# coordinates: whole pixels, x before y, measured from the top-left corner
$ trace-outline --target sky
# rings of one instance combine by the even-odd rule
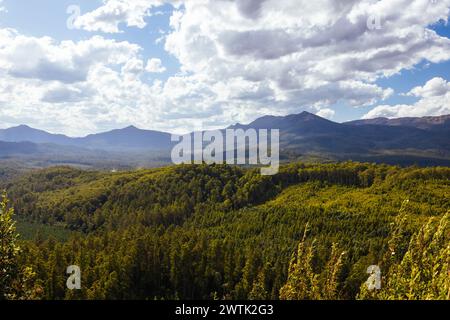
[[[194,130],[223,128],[236,123],[248,123],[263,115],[284,115],[308,111],[337,122],[376,117],[417,117],[450,114],[450,27],[447,22],[450,12],[450,0],[132,0],[0,0],[0,128],[24,124],[51,132],[80,136],[133,125],[140,128],[180,133]]]

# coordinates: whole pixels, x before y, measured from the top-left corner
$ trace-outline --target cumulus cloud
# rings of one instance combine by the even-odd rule
[[[93,11],[80,16],[74,22],[74,27],[90,31],[101,31],[107,33],[119,33],[119,24],[125,22],[130,27],[144,28],[146,24],[143,18],[148,15],[149,1],[143,0],[128,1],[120,0],[110,0],[104,2],[104,5]]]
[[[378,106],[366,114],[363,118],[369,119],[370,118],[385,117],[389,118],[408,117],[437,116],[446,114],[450,114],[450,82],[438,77],[429,80],[424,86],[413,89],[407,94],[419,97],[419,100],[415,103],[411,105],[392,105],[394,106],[384,105]]]
[[[425,60],[436,63],[450,59],[450,40],[440,36],[427,27],[431,24],[442,19],[446,20],[449,12],[450,1],[440,1],[431,5],[428,0],[334,1],[329,0],[309,1],[293,1],[283,0],[247,1],[186,1],[184,10],[173,13],[171,21],[172,31],[167,37],[165,48],[181,62],[183,71],[202,75],[214,84],[214,88],[235,88],[227,95],[218,95],[225,99],[239,99],[254,103],[272,103],[272,113],[282,110],[286,112],[306,106],[326,108],[338,102],[357,107],[375,104],[393,95],[393,89],[380,87],[374,82],[381,77],[389,77],[404,69],[408,69]],[[373,16],[380,16],[381,29],[370,30],[366,21]]]
[[[317,115],[324,118],[331,119],[334,117],[335,113],[335,111],[331,109],[325,108],[320,110],[315,114]]]
[[[150,73],[162,73],[166,71],[166,68],[162,65],[162,61],[160,59],[156,58],[153,58],[148,60],[145,70]]]
[[[145,18],[151,15],[150,9],[154,7],[158,7],[169,1],[157,0],[135,0],[131,1],[127,0],[103,0],[103,5],[92,11],[78,17],[74,21],[73,26],[79,29],[83,29],[87,31],[100,31],[106,33],[117,33],[121,32],[119,26],[122,23],[129,27],[143,28],[147,25]],[[178,1],[170,1],[176,5]]]
[[[409,92],[408,95],[412,96],[429,98],[427,97],[433,97],[445,95],[446,93],[450,91],[450,82],[448,82],[444,79],[440,77],[435,77],[427,82],[423,87],[416,87]]]
[[[16,31],[12,29],[0,29],[0,69],[2,69],[14,77],[18,78],[39,79],[45,81],[50,81],[54,80],[70,84],[71,83],[85,81],[91,67],[99,63],[114,64],[121,64],[137,54],[140,49],[137,45],[126,42],[118,42],[95,36],[87,40],[77,42],[69,41],[64,41],[57,43],[49,37],[36,38],[21,35]]]
[[[165,72],[162,60],[142,56],[142,50],[135,44],[110,40],[97,36],[79,42],[67,41],[58,42],[48,37],[38,38],[22,36],[12,29],[0,29],[0,102],[10,101],[14,108],[0,108],[1,119],[13,119],[28,113],[33,106],[46,114],[40,121],[51,121],[72,132],[93,131],[132,123],[147,128],[170,130],[174,128],[189,129],[190,125],[201,118],[206,125],[217,128],[235,122],[248,122],[264,114],[282,115],[307,109],[325,117],[333,117],[332,105],[338,103],[352,107],[376,105],[393,95],[393,89],[376,84],[378,79],[394,75],[405,69],[410,69],[422,62],[437,63],[450,60],[450,39],[437,34],[429,26],[441,20],[448,21],[450,0],[431,1],[427,0],[235,0],[135,0],[104,0],[100,7],[77,18],[73,26],[84,30],[110,33],[125,32],[123,26],[142,28],[147,25],[147,17],[158,11],[165,2],[175,6],[170,18],[170,29],[164,33],[164,49],[178,60],[181,70],[164,81],[146,82],[145,72]],[[448,83],[440,78],[415,89],[408,94],[419,98],[417,104],[410,106],[378,106],[365,116],[435,114],[449,111],[444,102],[448,94]],[[367,21],[374,18],[381,23],[379,28],[369,28]]]
[[[23,36],[13,29],[0,29],[0,106],[0,118],[7,123],[25,123],[75,135],[129,124],[130,122],[148,127],[152,120],[148,105],[153,105],[154,112],[159,113],[164,103],[154,102],[157,95],[155,87],[142,82],[139,78],[139,74],[144,71],[144,64],[140,56],[141,48],[134,44],[105,39],[97,36],[79,42],[67,41],[57,42],[48,37],[40,38]]]
[[[95,94],[95,90],[90,87],[85,85],[81,85],[67,86],[58,84],[54,84],[44,91],[41,100],[42,102],[55,103],[70,103],[79,102],[87,99],[91,97]]]

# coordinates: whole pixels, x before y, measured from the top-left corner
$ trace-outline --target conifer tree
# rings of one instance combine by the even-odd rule
[[[21,267],[19,261],[20,248],[18,244],[18,236],[13,218],[14,210],[8,207],[8,199],[4,193],[0,205],[0,300],[11,299],[37,299],[41,293],[41,288],[35,282],[36,275],[31,267]]]
[[[7,299],[13,292],[13,285],[19,274],[19,268],[17,260],[20,248],[17,243],[18,236],[16,232],[15,223],[13,220],[13,209],[8,208],[8,201],[5,194],[3,194],[0,204],[0,299]]]

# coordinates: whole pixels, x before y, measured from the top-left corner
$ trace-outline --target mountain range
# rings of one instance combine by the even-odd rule
[[[19,126],[6,129],[0,129],[0,141],[11,142],[26,142],[52,144],[81,147],[90,149],[113,150],[135,149],[158,150],[167,149],[171,134],[157,131],[139,129],[133,126],[97,134],[92,134],[85,137],[74,138],[59,134],[52,134],[45,131],[32,128],[26,125]]]
[[[411,117],[397,118],[393,119],[385,118],[378,118],[362,120],[359,120],[348,122],[348,124],[355,125],[380,125],[395,126],[412,127],[426,130],[439,131],[450,131],[450,115],[441,115],[443,116]]]
[[[434,117],[386,119],[380,118],[337,123],[307,112],[285,116],[264,116],[248,124],[235,124],[229,129],[280,129],[280,144],[282,153],[297,157],[317,157],[328,159],[344,160],[348,159],[380,162],[401,163],[429,162],[447,165],[450,161],[450,115]],[[133,157],[150,159],[161,158],[161,162],[169,161],[169,152],[173,146],[170,133],[150,130],[143,130],[132,126],[97,134],[74,138],[59,134],[53,134],[24,125],[0,130],[0,158],[29,157],[50,158],[56,155],[63,159],[66,154],[70,161],[77,159],[77,155],[86,158],[115,158],[119,163],[123,159]]]

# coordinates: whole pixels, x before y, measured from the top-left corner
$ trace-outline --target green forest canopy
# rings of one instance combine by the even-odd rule
[[[113,173],[86,171],[63,167],[34,171],[8,181],[6,186],[20,224],[45,225],[46,233],[28,231],[21,243],[20,265],[32,268],[40,298],[51,299],[93,298],[100,299],[342,299],[366,298],[399,299],[449,298],[449,240],[450,168],[442,167],[424,168],[403,168],[391,166],[348,162],[339,164],[307,165],[300,163],[285,165],[276,176],[261,176],[258,170],[222,165],[187,165],[137,171]],[[369,275],[365,272],[370,265],[381,265],[384,288],[376,292],[366,292],[364,284]],[[82,272],[82,290],[67,291],[65,269],[70,265],[79,265]],[[418,276],[416,268],[427,270]],[[431,276],[426,268],[436,270]],[[395,260],[391,253],[395,246]]]

